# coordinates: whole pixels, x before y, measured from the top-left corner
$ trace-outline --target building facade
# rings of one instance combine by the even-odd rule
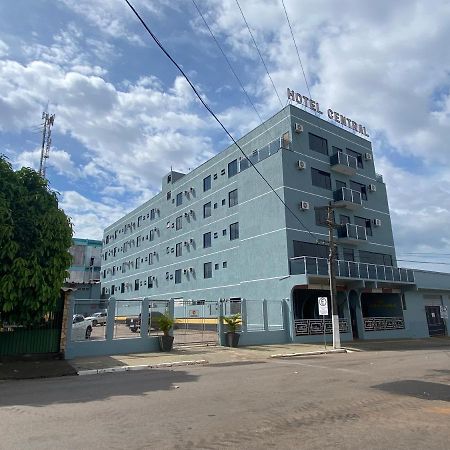
[[[100,300],[100,274],[102,251],[102,241],[97,240],[74,238],[73,243],[68,252],[72,255],[72,264],[68,270],[69,275],[65,281],[65,285],[74,289],[73,297],[81,299],[91,299]]]
[[[318,313],[317,300],[318,296],[329,296],[326,240],[328,236],[325,207],[331,202],[333,206],[338,259],[336,266],[339,311],[342,338],[346,340],[394,337],[422,337],[431,334],[429,323],[435,319],[435,334],[446,333],[446,323],[435,316],[449,306],[450,275],[399,268],[397,264],[386,189],[382,176],[376,173],[371,143],[335,123],[331,123],[290,104],[237,142],[246,156],[234,144],[187,174],[172,171],[163,177],[161,193],[107,228],[104,234],[101,274],[102,294],[120,299],[143,297],[151,299],[181,299],[196,302],[230,299],[238,304],[241,299],[252,300],[285,301],[289,307],[287,340],[303,342],[321,339],[324,325],[327,333],[331,332],[331,320],[322,321]]]

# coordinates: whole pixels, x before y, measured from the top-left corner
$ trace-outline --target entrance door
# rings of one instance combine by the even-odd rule
[[[429,334],[431,337],[436,336],[445,336],[445,325],[444,321],[441,317],[440,312],[440,306],[425,306],[426,315],[428,324]]]
[[[350,304],[350,309],[351,321],[352,329],[353,339],[359,339],[358,330],[358,323],[357,321],[356,308],[352,301]]]

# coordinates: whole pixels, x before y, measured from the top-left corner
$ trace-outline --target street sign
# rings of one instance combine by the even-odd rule
[[[323,316],[327,316],[328,314],[328,301],[327,297],[318,297],[318,301],[319,315]]]
[[[442,319],[448,319],[448,307],[446,306],[440,306],[440,314]]]

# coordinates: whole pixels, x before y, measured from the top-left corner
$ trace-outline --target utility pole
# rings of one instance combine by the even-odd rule
[[[54,123],[55,114],[50,115],[47,111],[43,111],[42,118],[44,120],[43,127],[43,132],[42,141],[40,162],[39,173],[41,176],[45,178],[46,168],[46,161],[49,157],[49,155],[51,144],[51,129]]]
[[[327,222],[329,233],[329,243],[328,241],[329,249],[328,265],[329,273],[330,291],[331,303],[332,324],[333,342],[333,349],[341,349],[339,326],[339,318],[337,302],[336,282],[335,271],[335,256],[336,247],[334,241],[334,230],[336,227],[334,220],[334,211],[332,203],[330,201],[327,210]]]

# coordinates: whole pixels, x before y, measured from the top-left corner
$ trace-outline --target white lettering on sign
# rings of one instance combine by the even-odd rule
[[[340,113],[330,108],[327,111],[327,115],[329,119],[355,131],[355,132],[367,137],[370,137],[366,130],[366,127],[362,125]],[[287,88],[287,99],[302,105],[320,114],[324,114],[320,109],[319,101],[318,102]]]

